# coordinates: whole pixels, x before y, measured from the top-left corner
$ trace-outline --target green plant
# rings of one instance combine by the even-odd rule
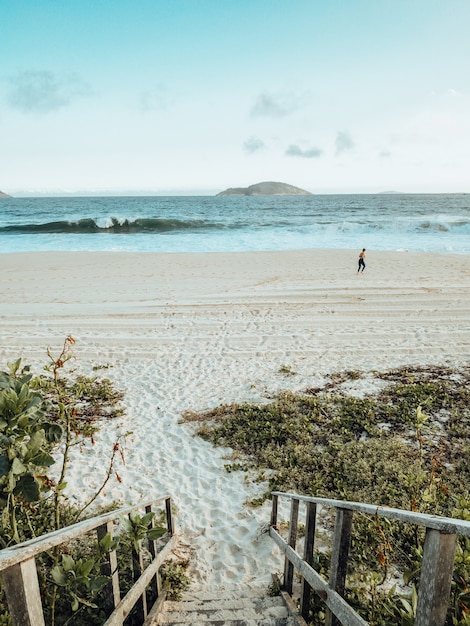
[[[62,350],[56,359],[48,348],[49,365],[45,368],[53,377],[43,375],[34,377],[29,366],[22,367],[20,359],[8,365],[8,371],[0,373],[0,506],[2,518],[2,533],[0,541],[3,547],[40,535],[77,521],[94,501],[113,473],[116,458],[123,455],[119,439],[114,444],[106,474],[100,488],[81,509],[68,505],[66,494],[66,477],[69,455],[72,445],[83,445],[87,438],[91,438],[98,425],[98,420],[111,418],[123,413],[118,404],[123,395],[114,390],[111,382],[105,379],[77,377],[73,380],[66,376],[59,375],[64,366],[73,356],[71,350],[75,340],[70,336],[65,339]],[[96,595],[104,582],[104,578],[95,571],[102,556],[100,552],[92,557],[73,556],[55,549],[51,554],[45,553],[37,559],[49,624],[65,624],[68,620],[59,587],[72,599],[72,608],[80,612],[77,605],[90,608]],[[61,466],[58,480],[51,480],[46,471],[58,459]],[[0,601],[0,623],[8,623],[8,618]],[[95,618],[86,615],[84,623],[91,624]],[[51,575],[54,582],[52,586],[45,583]],[[104,549],[105,537],[100,548]]]
[[[94,550],[94,556],[90,558],[76,558],[66,553],[61,554],[61,564],[57,563],[51,570],[51,575],[55,584],[63,589],[70,598],[72,611],[76,612],[81,604],[94,609],[98,606],[93,602],[109,581],[109,577],[102,575],[100,569],[104,557],[112,550],[117,549],[118,541],[112,538],[111,534],[107,533],[96,546]]]
[[[75,560],[70,555],[62,554],[62,563],[53,567],[51,573],[53,579],[56,585],[65,588],[72,599],[71,606],[72,611],[77,611],[80,603],[93,608],[98,608],[91,600],[108,582],[108,577],[104,576],[92,576],[92,571],[96,565],[96,559],[90,559],[86,560],[80,559]]]
[[[274,576],[272,581],[268,586],[267,591],[267,595],[270,597],[276,597],[280,595],[281,593],[281,582],[278,574],[277,576]]]
[[[122,517],[120,521],[123,529],[126,534],[123,540],[130,542],[136,553],[140,553],[141,542],[145,539],[149,541],[155,541],[164,535],[166,531],[164,527],[159,525],[152,527],[155,516],[154,512],[145,513],[142,517],[137,511],[132,511],[128,517]]]
[[[0,372],[0,506],[2,510],[2,525],[5,530],[9,530],[11,534],[4,534],[0,540],[5,548],[11,542],[20,542],[17,519],[18,509],[24,503],[31,503],[39,501],[42,493],[50,489],[51,483],[44,471],[55,462],[50,453],[53,444],[60,440],[62,432],[61,426],[45,421],[45,406],[41,395],[32,391],[28,386],[32,377],[27,367],[20,370],[21,359],[8,364],[9,373]]]
[[[164,588],[167,590],[167,597],[171,600],[180,600],[183,591],[187,590],[190,585],[190,579],[187,574],[187,570],[189,566],[189,560],[185,560],[173,561],[171,560],[164,564],[161,570],[162,580]]]

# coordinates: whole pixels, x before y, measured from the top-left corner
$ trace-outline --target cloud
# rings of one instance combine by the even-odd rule
[[[261,93],[258,97],[250,112],[251,117],[266,117],[281,118],[289,115],[299,108],[299,102],[292,94],[283,94],[273,95],[265,93]]]
[[[292,156],[304,158],[317,158],[321,156],[323,152],[321,149],[315,147],[310,149],[305,150],[300,148],[297,144],[292,144],[286,149],[285,154],[287,156]]]
[[[391,152],[388,150],[384,150],[380,151],[378,156],[381,158],[386,158],[391,157]]]
[[[252,154],[256,152],[265,148],[266,147],[264,142],[260,139],[256,137],[251,137],[245,141],[243,146],[246,153]]]
[[[434,97],[445,97],[449,96],[452,98],[457,98],[462,97],[463,93],[453,88],[446,88],[448,89],[440,90],[432,90],[430,94]]]
[[[355,144],[350,135],[347,131],[338,131],[335,142],[336,151],[336,155],[340,155],[341,153],[349,151],[354,148]]]
[[[7,94],[7,102],[13,108],[25,113],[48,113],[70,105],[75,99],[91,95],[92,91],[88,84],[75,74],[60,76],[48,71],[23,71],[14,76],[9,77],[10,90]]]

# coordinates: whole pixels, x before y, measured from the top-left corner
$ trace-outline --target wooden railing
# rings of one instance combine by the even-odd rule
[[[294,568],[300,575],[302,583],[300,612],[304,620],[308,619],[311,591],[316,592],[326,605],[326,626],[345,624],[349,626],[366,626],[367,622],[354,611],[344,598],[346,575],[353,517],[354,512],[392,519],[409,524],[426,527],[415,622],[415,626],[443,626],[447,613],[453,570],[457,536],[470,536],[470,522],[461,520],[417,513],[403,510],[352,502],[303,496],[273,491],[270,535],[285,555],[283,588],[292,596]],[[314,545],[317,505],[334,509],[336,514],[330,562],[329,581],[324,580],[313,568]],[[286,542],[277,531],[279,498],[290,499],[289,537]],[[302,557],[295,549],[298,537],[299,502],[304,502],[306,509],[304,547]]]
[[[136,606],[142,623],[151,610],[147,605],[147,587],[151,587],[155,600],[162,599],[159,569],[173,547],[173,522],[170,496],[166,495],[154,500],[142,502],[137,505],[124,507],[113,511],[10,547],[0,551],[0,567],[9,610],[14,626],[45,626],[36,565],[36,556],[45,551],[80,537],[91,531],[95,531],[99,542],[108,532],[114,537],[119,522],[119,518],[134,511],[143,510],[147,513],[155,511],[157,504],[165,508],[166,532],[164,547],[157,552],[157,542],[149,541],[149,551],[151,555],[151,562],[145,568],[141,552],[134,557],[134,585],[121,600],[118,561],[116,549],[108,553],[106,562],[102,565],[102,573],[110,577],[106,596],[110,599],[107,619],[104,626],[121,626],[131,610]]]

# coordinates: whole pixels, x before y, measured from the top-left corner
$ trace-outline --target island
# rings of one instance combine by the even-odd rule
[[[0,192],[0,198],[11,198],[13,197],[1,191]]]
[[[276,195],[280,196],[289,195],[314,195],[309,192],[300,188],[285,183],[268,181],[251,185],[245,188],[229,188],[215,195],[218,196],[267,196]]]

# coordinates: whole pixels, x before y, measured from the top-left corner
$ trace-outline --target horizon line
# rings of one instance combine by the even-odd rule
[[[214,196],[221,191],[213,188],[211,189],[165,189],[161,190],[149,189],[127,189],[123,190],[115,189],[104,189],[100,190],[80,189],[69,191],[61,189],[27,190],[13,190],[10,192],[4,192],[14,198],[55,197],[162,197],[174,196],[176,197],[207,196]],[[440,195],[467,195],[470,191],[408,191],[386,190],[365,191],[351,190],[320,190],[309,192],[313,195]]]

